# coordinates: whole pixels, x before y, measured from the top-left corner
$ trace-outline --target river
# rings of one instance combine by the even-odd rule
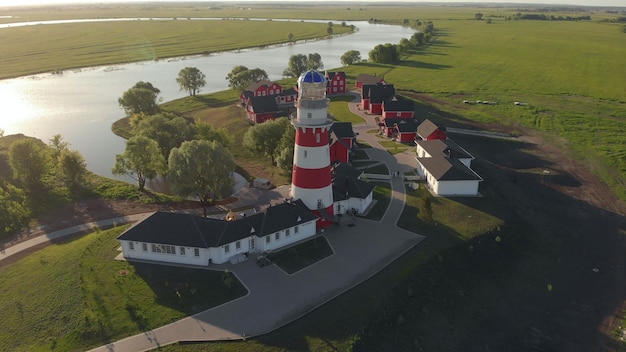
[[[364,59],[377,44],[392,43],[396,44],[403,38],[410,38],[415,30],[405,27],[358,22],[346,22],[359,28],[355,34],[322,40],[271,47],[219,53],[206,56],[198,56],[78,69],[65,71],[61,74],[41,74],[0,81],[0,104],[5,112],[0,119],[0,129],[4,130],[6,135],[20,133],[38,138],[46,142],[56,134],[61,134],[73,149],[80,151],[91,171],[112,178],[111,171],[116,155],[124,150],[124,140],[111,133],[111,124],[124,116],[117,102],[122,93],[139,81],[148,81],[161,90],[160,97],[165,101],[185,97],[185,92],[180,92],[175,79],[182,68],[189,66],[198,67],[206,76],[207,84],[200,93],[210,93],[228,89],[228,83],[225,78],[235,65],[264,69],[272,80],[280,79],[291,55],[300,54],[319,53],[326,69],[341,67],[340,58],[347,50],[358,50]]]

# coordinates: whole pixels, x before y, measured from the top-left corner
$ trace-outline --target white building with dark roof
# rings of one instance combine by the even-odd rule
[[[416,170],[419,176],[424,180],[426,185],[434,194],[442,196],[479,196],[479,183],[483,181],[481,177],[471,169],[471,162],[474,158],[470,153],[456,143],[449,139],[441,140],[435,139],[433,140],[416,140],[416,154],[417,166]]]
[[[265,211],[248,216],[238,217],[231,213],[227,215],[228,220],[213,219],[180,213],[156,212],[144,220],[136,224],[116,238],[121,244],[124,258],[128,260],[146,260],[162,262],[206,266],[212,264],[219,264],[231,261],[236,261],[249,253],[259,253],[277,249],[315,235],[317,217],[307,209],[301,201],[293,201],[268,207]]]

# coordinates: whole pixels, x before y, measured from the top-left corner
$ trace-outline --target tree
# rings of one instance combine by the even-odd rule
[[[293,42],[294,40],[294,35],[293,33],[289,33],[288,36],[288,40],[289,42]]]
[[[620,32],[626,33],[626,25],[623,25],[620,30],[622,31]]]
[[[400,53],[401,52],[405,52],[412,48],[413,46],[411,42],[406,38],[402,38],[399,43],[397,47]]]
[[[5,131],[2,129],[0,129],[0,138],[4,137]]]
[[[332,26],[328,26],[327,29],[327,33],[328,35],[332,35],[333,33],[333,28]]]
[[[194,140],[185,142],[178,148],[173,148],[169,158],[169,168],[168,177],[176,194],[183,196],[194,196],[199,199],[204,209],[204,217],[212,199],[221,199],[231,193],[233,184],[232,172],[235,167],[234,159],[228,150],[216,141],[206,141]]]
[[[49,154],[44,145],[41,141],[31,138],[16,141],[12,144],[9,150],[9,163],[13,172],[14,178],[31,191],[36,191],[42,189],[44,184],[43,178],[49,172]]]
[[[51,138],[49,140],[49,144],[54,150],[53,154],[54,160],[57,160],[61,153],[63,151],[68,149],[69,143],[64,141],[62,136],[60,134],[56,134]]]
[[[157,142],[144,136],[134,136],[127,141],[125,151],[121,154],[116,155],[116,161],[111,173],[115,175],[126,175],[138,181],[139,190],[144,190],[146,180],[154,177],[158,174],[164,174],[166,170],[166,163],[164,158],[159,149]]]
[[[275,159],[276,163],[276,166],[285,172],[290,174],[292,170],[293,166],[293,161],[295,138],[295,129],[289,124],[285,124],[285,130],[279,142],[276,150],[274,154],[276,155]]]
[[[289,59],[288,63],[288,67],[283,71],[283,75],[289,77],[298,77],[307,70],[307,61],[308,61],[306,56],[302,54],[298,54],[296,55],[292,55]]]
[[[481,13],[476,13],[475,15],[475,19],[478,20],[482,20],[483,18],[483,14]]]
[[[361,61],[361,55],[359,51],[355,50],[349,50],[342,55],[340,59],[342,64],[343,65],[348,66],[357,63]]]
[[[278,150],[278,146],[287,127],[292,128],[288,119],[280,119],[272,121],[267,121],[261,124],[257,124],[249,128],[244,135],[243,140],[243,147],[247,149],[253,153],[265,156],[271,158],[272,165],[276,164],[275,160]]]
[[[124,92],[122,97],[118,99],[118,103],[123,109],[128,116],[141,113],[149,115],[154,114],[160,111],[158,104],[158,96],[160,90],[152,86],[151,82],[144,82],[140,81],[128,90]]]
[[[28,205],[28,198],[23,190],[9,183],[0,184],[0,205],[0,234],[5,235],[21,229],[27,226],[31,213],[30,208]]]
[[[383,44],[385,45],[380,44],[376,46],[373,50],[369,52],[369,57],[372,62],[378,63],[391,64],[395,63],[399,61],[399,57],[398,50],[397,46],[389,43]]]
[[[135,135],[140,135],[151,139],[157,142],[159,149],[165,161],[167,159],[172,148],[179,147],[185,141],[193,139],[196,133],[195,126],[182,117],[169,113],[155,114],[157,115],[146,116],[138,121],[134,130]]]
[[[410,40],[415,47],[420,46],[424,44],[424,33],[422,32],[418,32],[414,33]]]
[[[225,77],[229,82],[229,87],[238,91],[243,92],[250,84],[269,79],[267,72],[259,68],[249,69],[244,66],[237,66]]]
[[[306,66],[308,70],[320,70],[324,68],[324,65],[322,61],[321,56],[319,53],[311,53],[313,54],[308,54],[308,58],[306,62]]]
[[[228,149],[233,143],[231,135],[227,129],[223,127],[219,128],[215,128],[211,125],[207,123],[198,123],[196,126],[196,134],[195,139],[201,140],[212,141],[216,141]]]
[[[73,188],[77,187],[84,183],[88,172],[86,167],[86,163],[80,152],[64,149],[58,157],[58,167],[68,187]]]
[[[205,76],[198,68],[192,67],[186,67],[180,70],[176,81],[179,85],[181,91],[187,91],[190,96],[195,96],[200,89],[206,85]]]

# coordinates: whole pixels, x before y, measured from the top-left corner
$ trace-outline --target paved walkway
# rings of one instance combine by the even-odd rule
[[[402,178],[391,178],[392,196],[388,209],[380,222],[357,218],[355,227],[333,227],[321,234],[327,237],[334,254],[290,276],[274,265],[259,268],[252,259],[235,265],[227,264],[212,267],[222,270],[227,269],[234,273],[250,291],[246,296],[162,327],[97,348],[91,351],[145,351],[180,341],[201,341],[236,340],[267,333],[293,321],[377,273],[422,240],[422,236],[397,228],[396,223],[405,204],[405,187]],[[110,219],[74,227],[19,244],[24,248],[80,231],[88,230],[95,225],[102,227],[118,223],[138,221],[150,214],[138,214],[129,217]],[[409,152],[392,155],[382,149],[373,148],[365,150],[371,159],[384,162],[391,171],[406,171],[414,168],[414,154]],[[285,197],[286,186],[268,192],[254,189],[243,189],[238,196],[238,204],[230,204],[234,208],[256,202],[267,204]],[[379,147],[377,135],[364,133],[376,127],[373,117],[361,113],[355,103],[350,103],[350,110],[365,118],[368,123],[354,126],[360,138],[375,147]]]

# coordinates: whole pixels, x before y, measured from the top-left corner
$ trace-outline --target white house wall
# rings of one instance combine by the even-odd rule
[[[262,251],[272,251],[312,236],[316,235],[316,221],[312,221],[310,222],[298,225],[298,231],[296,234],[294,227],[276,232],[263,237],[256,237],[258,242],[257,247]],[[289,230],[289,234],[287,237],[287,230]],[[276,239],[276,234],[278,234],[278,239]],[[267,239],[269,236],[269,242]]]
[[[436,194],[444,196],[474,196],[478,195],[479,180],[465,180],[463,181],[439,181],[434,185],[433,190]]]
[[[206,266],[208,264],[209,254],[209,250],[205,248],[198,248],[199,256],[194,256],[196,247],[185,247],[185,255],[181,254],[181,246],[175,246],[176,250],[176,254],[160,253],[152,252],[152,243],[146,243],[147,251],[143,251],[143,243],[134,241],[121,241],[124,257],[127,259],[137,259],[164,262]],[[130,249],[130,242],[133,242],[133,249]]]

